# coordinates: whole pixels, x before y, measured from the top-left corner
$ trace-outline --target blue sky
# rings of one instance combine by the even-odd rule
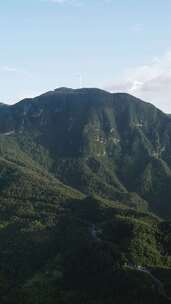
[[[80,87],[80,74],[82,79],[82,86],[104,88],[113,91],[125,91],[147,100],[167,112],[171,112],[171,20],[170,16],[171,8],[171,0],[166,0],[84,0],[1,0],[0,5],[0,102],[13,103],[24,97],[31,97],[61,86]]]

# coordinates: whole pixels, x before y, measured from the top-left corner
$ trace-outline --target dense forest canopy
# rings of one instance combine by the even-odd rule
[[[170,303],[171,299],[171,134],[171,118],[153,106],[127,94],[113,94],[97,89],[86,89],[74,90],[66,88],[61,88],[32,99],[26,99],[12,106],[0,105],[0,303],[5,304],[64,304],[73,303],[92,304],[133,303],[137,304],[150,303]]]

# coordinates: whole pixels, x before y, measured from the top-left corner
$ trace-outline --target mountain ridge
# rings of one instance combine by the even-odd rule
[[[153,303],[168,304],[171,294],[171,202],[171,122],[170,117],[153,106],[127,94],[113,94],[97,89],[75,89],[61,88],[30,99],[25,99],[14,105],[0,107],[0,303],[5,304],[57,304],[79,303],[92,304]]]
[[[161,110],[151,103],[144,100],[140,98],[134,96],[129,93],[123,92],[113,92],[98,88],[84,87],[86,88],[75,88],[77,89],[66,87],[59,87],[55,89],[30,98],[28,97],[18,101],[18,102],[11,104],[12,105],[5,103],[1,103],[2,105],[13,106],[21,102],[25,102],[33,100],[36,100],[43,96],[51,95],[59,93],[62,94],[69,94],[73,93],[74,94],[81,93],[85,93],[86,91],[91,92],[98,92],[102,94],[109,94],[115,96],[123,96],[123,97],[127,96],[133,98],[133,99],[143,103],[148,104],[157,109],[161,112],[168,115],[171,115],[171,114],[166,113]]]
[[[165,180],[165,184],[169,184],[170,176],[163,168],[168,168],[167,172],[171,166],[170,150],[171,146],[171,122],[169,116],[165,114],[154,106],[126,93],[112,93],[93,88],[74,89],[62,87],[31,99],[25,99],[12,106],[0,108],[0,133],[2,137],[11,138],[20,149],[35,161],[39,158],[39,164],[66,184],[87,194],[94,192],[112,199],[116,199],[119,192],[135,192],[144,200],[149,202],[150,209],[165,217],[171,211],[171,207],[168,201],[171,195],[168,187],[167,192],[169,196],[166,203],[160,203],[163,195],[159,194],[159,202],[154,201],[154,191],[152,190],[155,178],[155,167],[158,163],[165,174],[162,175]],[[147,189],[145,184],[150,177],[152,187]],[[158,212],[155,205],[167,205]],[[44,163],[43,158],[46,158],[49,165]],[[28,145],[29,141],[32,151]]]

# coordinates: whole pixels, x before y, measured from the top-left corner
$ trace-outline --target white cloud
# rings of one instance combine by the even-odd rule
[[[110,89],[115,92],[118,91],[123,92],[127,92],[152,103],[164,111],[171,113],[171,50],[159,58],[157,57],[153,58],[152,62],[148,64],[131,68],[125,71],[122,76],[119,82],[115,83],[110,86]]]
[[[9,73],[13,72],[11,73],[15,72],[13,73],[17,72],[17,69],[13,67],[8,66],[4,66],[0,69],[5,72],[11,72]]]
[[[63,5],[68,4],[66,5],[78,6],[82,6],[83,2],[80,0],[46,0],[49,2],[56,4]]]
[[[86,4],[86,0],[41,0],[44,1],[56,4],[63,5],[67,5],[65,4],[69,5],[76,6],[81,6],[85,4]],[[100,3],[109,4],[113,3],[112,2],[112,0],[99,0]],[[137,26],[139,26],[138,24]]]
[[[32,78],[32,74],[28,71],[25,70],[21,68],[17,68],[12,66],[4,65],[6,66],[1,66],[0,68],[0,72],[5,73],[15,74],[19,76],[19,75],[28,78]]]

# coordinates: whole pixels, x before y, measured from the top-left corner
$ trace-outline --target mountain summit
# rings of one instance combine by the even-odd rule
[[[150,104],[142,101],[128,94],[114,94],[97,89],[76,89],[60,88],[31,99],[25,99],[12,106],[0,106],[0,303],[5,304],[65,304],[72,303],[99,304],[146,303],[166,304],[170,302],[171,291],[171,186],[171,118]]]
[[[169,116],[163,113],[152,105],[144,102],[128,94],[119,93],[114,94],[98,89],[90,89],[86,88],[80,89],[60,88],[34,98],[24,100],[14,105],[6,107],[0,107],[0,132],[2,140],[8,145],[12,141],[18,149],[55,177],[59,179],[64,183],[88,195],[94,193],[113,200],[120,200],[125,203],[136,206],[140,208],[145,205],[150,210],[163,217],[171,216],[171,192],[170,188],[171,174],[171,120]],[[5,156],[15,161],[15,156],[10,154]],[[1,154],[3,155],[3,148]]]

